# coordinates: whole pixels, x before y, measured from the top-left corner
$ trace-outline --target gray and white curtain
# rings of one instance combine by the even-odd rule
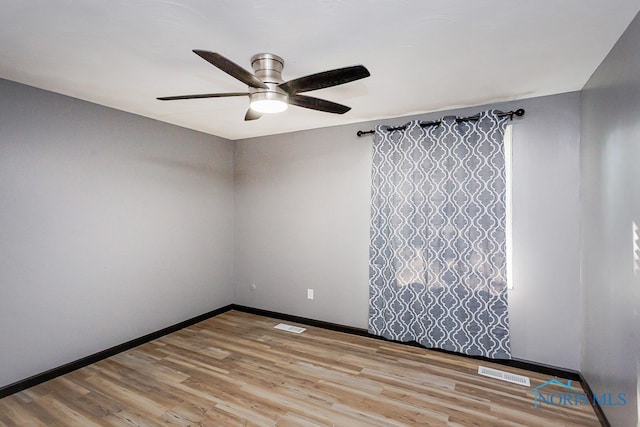
[[[495,358],[510,358],[510,344],[508,331],[505,236],[505,168],[503,138],[507,117],[498,117],[497,110],[480,113],[478,121],[457,122],[455,117],[444,117],[438,126],[421,127],[418,121],[410,122],[404,130],[389,131],[385,126],[376,127],[373,142],[372,195],[370,250],[370,287],[369,332],[397,341],[415,341],[427,347]]]

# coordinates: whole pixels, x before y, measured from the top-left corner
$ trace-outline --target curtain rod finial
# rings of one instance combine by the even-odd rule
[[[374,130],[370,130],[366,131],[358,130],[356,134],[359,138],[360,137],[367,134],[372,134],[376,132]]]

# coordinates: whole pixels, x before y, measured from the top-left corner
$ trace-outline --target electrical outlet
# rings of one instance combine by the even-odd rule
[[[307,289],[307,299],[312,300],[314,299],[314,290],[312,289]]]

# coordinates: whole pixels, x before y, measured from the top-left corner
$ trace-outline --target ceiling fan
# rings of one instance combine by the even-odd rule
[[[279,56],[268,53],[255,54],[251,59],[251,63],[254,73],[250,72],[217,53],[203,50],[192,51],[213,65],[235,78],[248,85],[248,92],[216,93],[159,97],[158,101],[241,96],[250,96],[250,107],[247,111],[244,120],[246,121],[259,119],[264,113],[278,113],[286,110],[289,104],[301,107],[330,113],[343,114],[350,110],[350,107],[322,99],[299,94],[301,93],[343,84],[371,76],[369,72],[363,65],[352,66],[336,69],[306,76],[284,82],[281,76],[285,61]]]

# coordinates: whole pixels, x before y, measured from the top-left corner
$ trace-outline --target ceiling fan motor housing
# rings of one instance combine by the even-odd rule
[[[284,81],[281,75],[284,65],[284,60],[280,57],[276,55],[268,53],[260,53],[251,57],[251,65],[255,75],[267,85],[269,89],[257,88],[249,87],[250,99],[251,103],[258,101],[279,101],[284,103],[288,103],[288,94],[277,86]]]
[[[256,76],[266,83],[282,83],[284,82],[281,75],[284,65],[284,60],[280,57],[276,55],[268,53],[260,53],[251,57],[251,65]]]

